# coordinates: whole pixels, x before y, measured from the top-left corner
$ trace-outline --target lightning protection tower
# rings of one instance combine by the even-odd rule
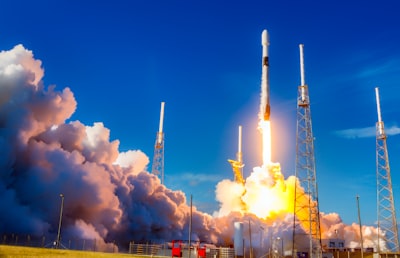
[[[299,44],[300,54],[301,85],[298,87],[297,116],[296,149],[296,164],[295,173],[297,180],[295,188],[294,201],[293,244],[292,256],[295,257],[297,252],[304,252],[308,253],[308,257],[322,257],[319,210],[317,185],[315,165],[314,147],[312,129],[311,114],[308,88],[305,82],[304,69],[303,44]],[[306,247],[306,249],[300,249]]]
[[[236,182],[242,184],[246,183],[245,182],[245,180],[243,178],[243,167],[244,167],[242,155],[242,126],[239,126],[238,137],[238,151],[236,156],[236,160],[234,160],[228,159],[228,161],[231,165],[233,170],[235,183]]]
[[[161,102],[160,120],[159,125],[159,130],[156,135],[156,139],[154,149],[154,153],[152,167],[152,173],[156,175],[156,176],[160,178],[161,184],[164,184],[164,137],[163,128],[164,108],[165,102]]]
[[[392,186],[390,170],[388,153],[386,139],[387,138],[384,129],[384,124],[381,118],[380,103],[379,94],[379,90],[376,86],[375,90],[377,106],[378,120],[376,124],[376,162],[377,184],[377,207],[378,229],[378,253],[381,253],[383,248],[380,245],[381,242],[379,238],[383,235],[385,239],[384,240],[387,244],[388,250],[392,252],[399,252],[399,247],[398,230],[397,226]]]

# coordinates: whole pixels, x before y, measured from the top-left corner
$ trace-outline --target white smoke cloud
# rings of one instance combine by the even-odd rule
[[[118,165],[123,168],[129,168],[131,169],[133,174],[137,174],[142,171],[144,171],[146,167],[149,163],[149,159],[144,153],[139,150],[134,151],[130,150],[128,151],[119,153],[117,160],[114,163],[114,165]]]
[[[170,240],[184,237],[182,232],[187,232],[189,211],[184,194],[179,191],[172,191],[161,185],[159,179],[145,171],[150,159],[138,149],[119,153],[119,140],[110,141],[110,131],[101,123],[95,123],[91,126],[84,125],[78,121],[66,122],[76,110],[77,103],[71,90],[67,88],[57,92],[55,86],[45,87],[41,80],[44,74],[40,61],[33,58],[32,52],[19,45],[10,50],[0,52],[0,136],[0,207],[8,207],[0,213],[0,232],[4,233],[45,235],[54,236],[57,231],[60,193],[64,194],[63,239],[84,237],[99,238],[104,244],[114,240],[125,249],[130,241]],[[198,228],[195,234],[198,238],[209,239],[213,235],[208,233],[212,223],[211,216],[194,210],[194,217]]]
[[[221,203],[220,210],[214,213],[214,216],[222,217],[227,216],[232,212],[240,212],[244,209],[243,205],[245,205],[241,199],[245,192],[245,186],[240,183],[234,182],[230,180],[223,180],[217,184],[216,189],[216,200]]]
[[[0,68],[1,72],[0,75],[5,86],[13,87],[17,86],[21,86],[21,83],[17,83],[20,79],[22,83],[26,82],[33,85],[37,87],[39,81],[43,78],[44,72],[41,66],[41,61],[33,59],[33,54],[31,51],[27,50],[21,45],[18,45],[14,47],[13,51],[0,51]]]

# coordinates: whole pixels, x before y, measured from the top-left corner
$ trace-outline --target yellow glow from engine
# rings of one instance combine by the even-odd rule
[[[218,198],[223,204],[223,209],[220,210],[221,214],[226,215],[233,211],[238,211],[244,213],[251,213],[264,220],[271,222],[277,219],[284,219],[289,214],[293,214],[294,210],[294,196],[297,195],[297,199],[301,206],[306,207],[309,205],[309,199],[300,185],[295,176],[290,176],[285,180],[283,173],[282,175],[280,164],[272,162],[272,144],[271,121],[262,119],[259,120],[258,127],[262,136],[262,165],[255,167],[249,176],[242,182],[235,182],[235,184],[231,184],[227,181],[221,183],[218,188]],[[305,229],[310,226],[306,219],[311,215],[306,208],[302,214],[297,214],[299,221]],[[236,185],[239,191],[234,191]]]
[[[242,200],[246,207],[246,211],[256,215],[257,217],[265,219],[274,219],[289,213],[293,213],[294,209],[294,200],[295,188],[297,184],[297,193],[299,202],[303,205],[308,205],[309,200],[298,183],[295,177],[289,177],[286,181],[281,171],[280,164],[272,162],[272,143],[271,122],[268,120],[260,119],[259,123],[259,127],[262,137],[262,158],[263,166],[254,168],[252,173],[246,180],[245,187],[246,191],[242,198]],[[300,221],[305,221],[309,214],[306,210],[301,216]]]
[[[281,214],[285,214],[293,210],[292,199],[293,201],[293,187],[286,187],[289,181],[285,182],[283,176],[280,171],[280,167],[279,163],[271,164],[267,167],[257,167],[252,174],[246,181],[246,192],[242,199],[246,204],[247,211],[263,219],[276,217]]]
[[[259,123],[259,128],[261,132],[262,136],[262,149],[263,155],[262,153],[263,162],[263,166],[266,166],[271,163],[271,125],[269,120],[265,120],[261,119]]]

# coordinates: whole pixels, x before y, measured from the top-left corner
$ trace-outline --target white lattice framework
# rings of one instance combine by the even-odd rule
[[[309,257],[322,257],[322,252],[319,211],[317,182],[315,165],[314,144],[314,139],[312,131],[312,123],[308,87],[305,83],[304,76],[303,49],[303,45],[300,45],[301,84],[298,88],[297,122],[296,145],[296,166],[295,174],[297,181],[295,189],[293,235],[293,257],[295,257],[297,252],[307,252]]]
[[[154,149],[153,161],[152,166],[152,174],[153,174],[160,178],[161,184],[164,184],[164,133],[162,132],[158,132],[156,137],[156,141]],[[161,139],[161,141],[158,140]]]
[[[161,184],[164,184],[164,139],[163,126],[164,112],[164,108],[165,102],[161,102],[160,120],[159,125],[159,130],[156,135],[156,139],[155,143],[153,160],[152,167],[152,174],[156,174],[155,175],[160,178]]]
[[[376,95],[378,114],[378,121],[376,125],[376,163],[377,185],[377,205],[378,231],[378,238],[380,238],[382,234],[386,243],[385,247],[380,246],[381,241],[378,241],[378,254],[384,250],[388,250],[392,252],[399,252],[399,243],[397,223],[394,202],[390,170],[389,160],[387,146],[387,137],[384,130],[384,124],[381,118],[379,99],[379,91],[376,87]]]

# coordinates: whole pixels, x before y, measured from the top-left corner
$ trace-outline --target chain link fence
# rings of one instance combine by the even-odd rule
[[[123,250],[119,250],[115,242],[104,244],[103,240],[93,239],[79,239],[76,238],[72,239],[61,239],[59,248],[73,250],[114,253],[119,252],[140,255],[154,257],[156,256],[161,257],[172,257],[172,252],[171,243],[154,244],[129,242],[129,246],[120,247]],[[7,245],[47,248],[56,248],[56,239],[44,236],[15,234],[1,234],[0,244]],[[190,250],[190,257],[195,258],[234,258],[235,256],[233,248],[221,247],[207,247],[204,253],[199,253],[196,247],[192,246]],[[187,245],[182,247],[182,257],[189,257],[189,249]]]
[[[56,239],[51,238],[44,236],[29,235],[9,234],[4,234],[1,236],[0,243],[3,245],[10,245],[31,247],[52,248],[56,248]],[[75,250],[91,251],[114,252],[118,252],[118,247],[113,243],[109,243],[105,246],[102,241],[97,239],[79,239],[75,238],[73,239],[60,239],[60,248],[64,249]]]

